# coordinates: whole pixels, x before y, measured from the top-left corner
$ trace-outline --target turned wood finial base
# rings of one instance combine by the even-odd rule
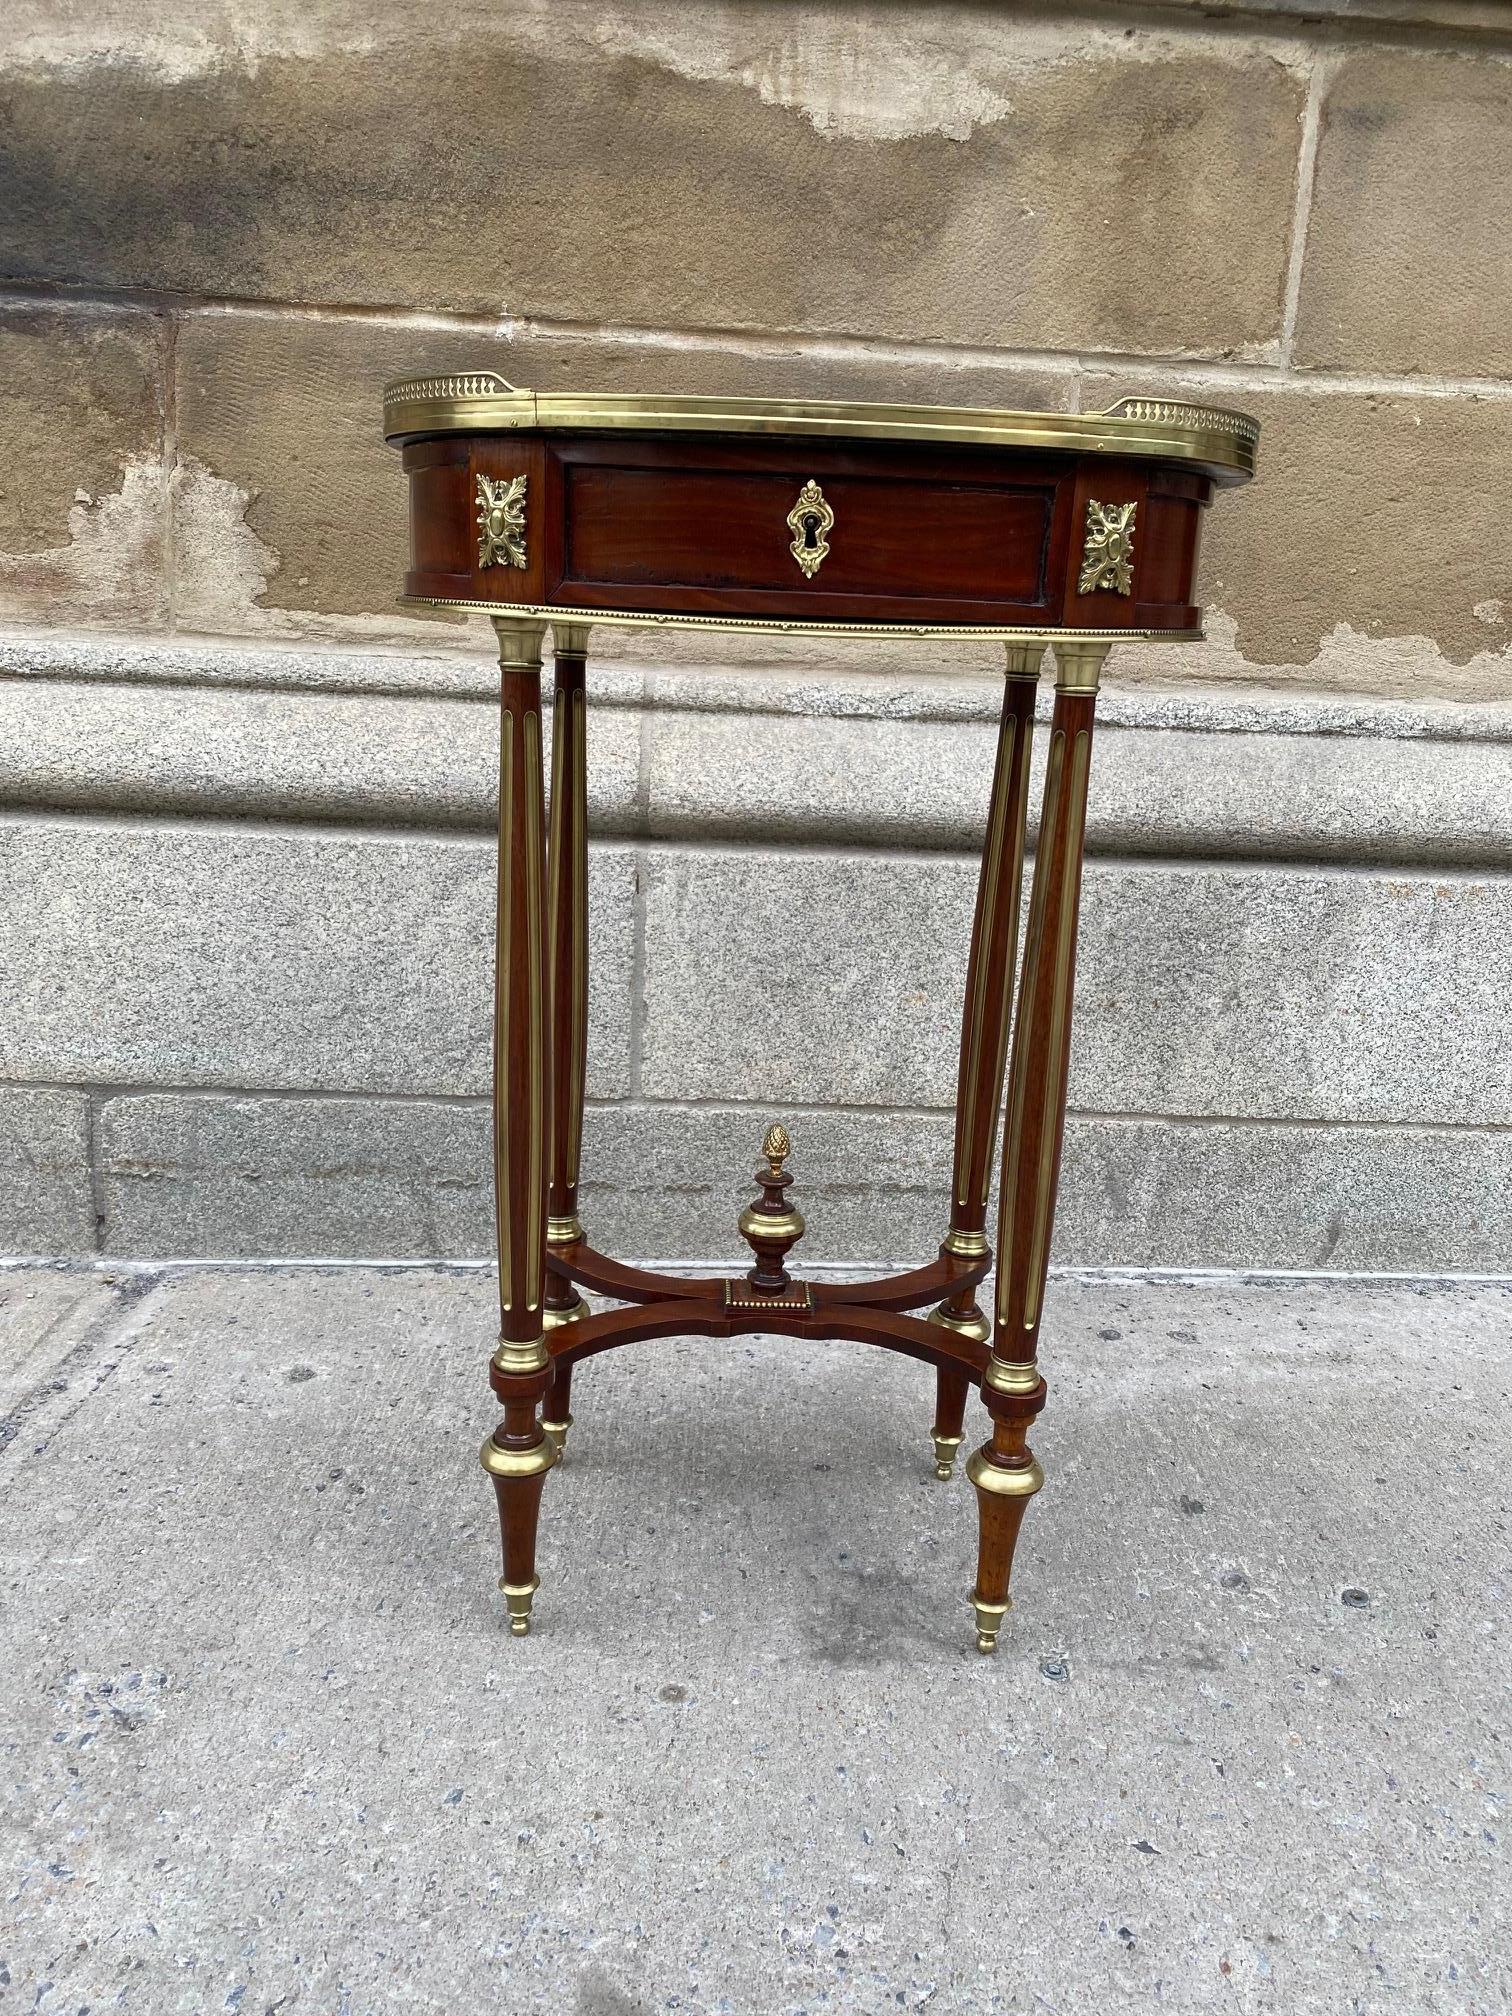
[[[786,1192],[794,1179],[784,1166],[791,1149],[788,1134],[780,1122],[768,1127],[762,1147],[766,1165],[754,1172],[754,1180],[760,1187],[760,1198],[741,1212],[737,1225],[756,1255],[756,1263],[747,1276],[750,1286],[760,1292],[781,1295],[793,1284],[785,1266],[786,1255],[804,1234],[805,1222],[800,1212],[787,1202]]]

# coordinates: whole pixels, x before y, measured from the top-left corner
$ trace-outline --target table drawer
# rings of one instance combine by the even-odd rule
[[[563,583],[587,586],[661,584],[671,587],[872,595],[988,598],[1039,603],[1043,598],[1053,504],[1052,488],[705,472],[670,478],[661,472],[630,468],[568,468],[564,496]]]

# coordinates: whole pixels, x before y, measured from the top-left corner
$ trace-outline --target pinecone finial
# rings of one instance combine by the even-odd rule
[[[762,1151],[774,1175],[780,1173],[783,1165],[791,1152],[790,1140],[785,1127],[779,1122],[775,1122],[767,1129],[762,1145]]]

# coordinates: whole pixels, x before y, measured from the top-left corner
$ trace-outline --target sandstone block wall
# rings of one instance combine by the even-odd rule
[[[469,1255],[487,1252],[487,985],[494,680],[477,620],[397,611],[405,500],[378,425],[381,384],[404,370],[487,366],[530,385],[900,398],[1093,410],[1128,390],[1217,398],[1262,418],[1261,480],[1216,502],[1204,547],[1205,643],[1117,652],[1093,787],[1085,955],[1060,1258],[1087,1263],[1500,1270],[1512,1244],[1512,704],[1509,700],[1512,224],[1502,190],[1512,129],[1512,18],[1476,0],[1053,7],[524,1],[424,11],[402,5],[19,0],[0,23],[0,1253]],[[1000,683],[992,649],[599,634],[592,680],[593,1002],[588,1206],[606,1242],[659,1257],[725,1255],[754,1146],[770,1114],[789,1120],[816,1255],[903,1259],[939,1236],[964,939]]]

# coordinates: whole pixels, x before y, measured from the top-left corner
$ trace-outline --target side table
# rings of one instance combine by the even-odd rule
[[[760,1333],[872,1342],[935,1367],[935,1472],[951,1476],[970,1388],[979,1388],[991,1433],[966,1464],[979,1504],[976,1647],[996,1650],[1022,1516],[1044,1479],[1026,1438],[1047,1394],[1036,1355],[1064,1128],[1079,900],[1094,712],[1102,664],[1117,639],[1200,636],[1192,594],[1201,516],[1213,490],[1252,476],[1259,428],[1244,414],[1136,397],[1093,416],[845,403],[535,393],[486,372],[404,380],[385,394],[385,438],[402,449],[410,501],[411,557],[405,600],[488,612],[499,638],[501,731],[493,1102],[500,1331],[489,1374],[503,1416],[481,1453],[497,1494],[510,1629],[526,1633],[537,1588],[536,1539],[543,1485],[568,1436],[573,1369],[594,1354],[647,1337]],[[789,1140],[781,1124],[767,1129],[756,1197],[737,1218],[755,1259],[744,1276],[689,1280],[622,1264],[592,1247],[577,1214],[587,1041],[586,652],[590,626],[603,624],[1003,640],[1006,682],[965,987],[951,1187],[938,1257],[902,1275],[841,1285],[802,1280],[786,1264],[805,1222],[790,1200]],[[1021,976],[1014,982],[1036,687],[1047,643],[1055,651],[1055,697]],[[546,627],[551,627],[555,678],[549,832],[543,788],[541,674]],[[994,1259],[985,1221],[1006,1078],[993,1317],[975,1299]],[[629,1306],[594,1313],[581,1289]]]

